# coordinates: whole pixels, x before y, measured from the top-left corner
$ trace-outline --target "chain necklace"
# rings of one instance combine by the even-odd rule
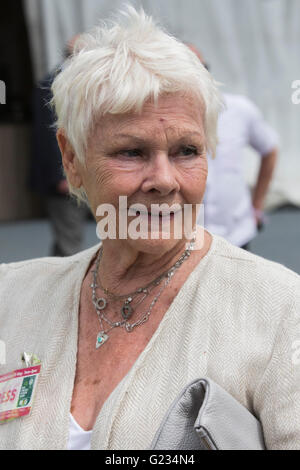
[[[93,277],[93,283],[91,284],[92,292],[92,301],[97,313],[101,329],[97,336],[96,345],[96,349],[100,348],[109,338],[108,333],[115,328],[122,327],[128,333],[132,332],[135,328],[147,322],[154,306],[157,302],[163,291],[170,282],[175,273],[181,266],[185,260],[189,258],[191,252],[194,248],[196,238],[194,237],[188,247],[181,256],[171,268],[163,273],[144,287],[139,288],[135,291],[125,295],[116,295],[103,288],[100,281],[96,281],[103,253],[103,248],[102,246],[96,261],[96,268],[92,271]],[[108,304],[108,300],[102,296],[97,299],[96,290],[100,286],[107,296],[117,300],[125,300],[121,309],[121,320],[116,322],[111,321],[105,314],[105,310]],[[142,296],[136,303],[135,308],[143,302],[150,294],[154,288],[161,284],[163,279],[165,279],[159,291],[152,301],[147,311],[142,314],[136,322],[130,324],[129,320],[134,312],[132,305],[134,299]],[[104,327],[104,322],[108,324],[107,328]]]

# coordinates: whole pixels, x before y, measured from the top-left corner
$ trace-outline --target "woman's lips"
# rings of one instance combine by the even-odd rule
[[[166,218],[168,217],[173,218],[175,214],[177,214],[182,211],[177,211],[176,213],[172,212],[166,213],[156,213],[148,212],[146,213],[142,212],[138,212],[137,211],[136,216],[148,217],[149,218],[153,217],[154,218],[158,217],[162,219],[162,218]]]

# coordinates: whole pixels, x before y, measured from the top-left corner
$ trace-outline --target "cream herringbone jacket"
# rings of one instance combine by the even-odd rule
[[[92,436],[92,449],[147,449],[168,407],[184,386],[195,379],[207,376],[223,387],[261,420],[267,449],[300,449],[300,277],[282,266],[257,257],[231,245],[221,238],[214,236],[211,249],[192,272],[174,300],[153,337],[130,371],[106,401],[97,419]],[[69,416],[76,366],[79,300],[81,285],[90,262],[99,246],[69,258],[49,258],[0,266],[0,339],[6,343],[7,365],[0,368],[0,374],[21,367],[21,355],[24,351],[37,354],[42,361],[42,370],[31,415],[0,426],[0,449],[66,449],[68,437]]]

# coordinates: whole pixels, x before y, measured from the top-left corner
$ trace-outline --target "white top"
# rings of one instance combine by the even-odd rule
[[[69,437],[67,446],[68,450],[91,450],[91,443],[92,431],[84,431],[81,427],[76,421],[71,413],[70,414]]]
[[[218,135],[219,141],[215,159],[208,158],[209,169],[207,187],[204,201],[205,215],[205,226],[211,232],[223,237],[236,246],[242,246],[254,238],[257,232],[252,206],[251,195],[246,183],[243,172],[243,156],[245,148],[249,146],[256,150],[262,158],[278,145],[278,138],[276,133],[264,120],[261,113],[255,105],[244,96],[225,94],[224,97],[226,108],[220,115],[218,127]]]
[[[267,449],[300,449],[300,367],[299,363],[300,315],[300,276],[277,264],[263,259],[231,245],[222,238],[214,236],[211,248],[190,275],[176,296],[148,344],[128,373],[104,403],[93,428],[91,443],[92,450],[137,450],[149,448],[156,432],[170,405],[185,386],[196,379],[208,377],[225,389],[259,418],[263,427]],[[0,426],[0,449],[42,449],[65,450],[68,446],[71,403],[76,370],[78,335],[78,317],[81,286],[87,270],[99,247],[98,246],[69,258],[48,258],[0,266],[0,337],[6,343],[7,363],[1,370],[2,374],[20,367],[21,352],[35,353],[43,362],[31,415]]]

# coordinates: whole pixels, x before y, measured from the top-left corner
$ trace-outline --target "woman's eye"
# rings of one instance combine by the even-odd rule
[[[142,155],[142,151],[138,149],[126,149],[128,150],[123,150],[119,152],[121,155],[132,158],[136,157],[140,157]]]
[[[192,146],[184,146],[179,150],[179,154],[184,155],[182,156],[198,155],[198,149],[196,147]]]

